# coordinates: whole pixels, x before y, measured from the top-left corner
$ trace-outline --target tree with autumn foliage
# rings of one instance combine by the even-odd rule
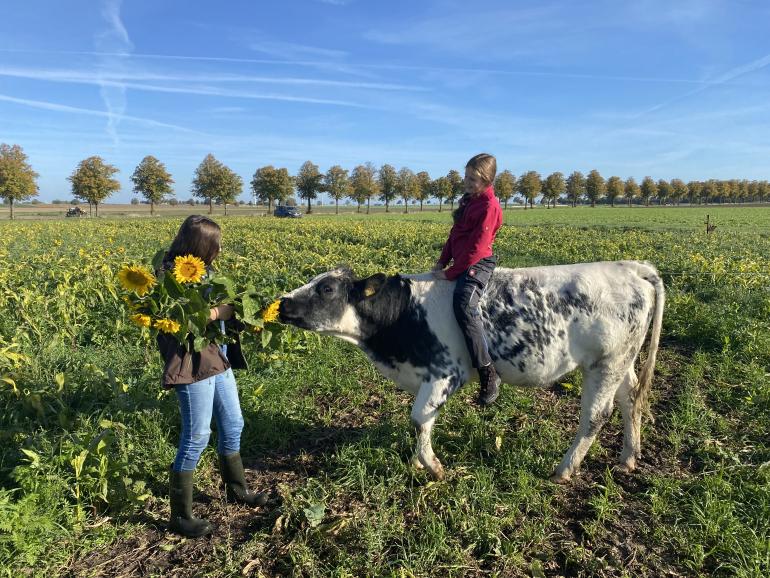
[[[173,194],[173,190],[171,186],[174,182],[171,176],[166,169],[165,165],[152,155],[147,155],[136,168],[131,178],[134,185],[134,192],[141,194],[150,203],[151,215],[154,215],[154,205],[160,202],[169,195]]]
[[[515,175],[509,170],[505,170],[497,175],[494,184],[494,188],[495,194],[502,203],[503,201],[503,208],[506,209],[509,201],[515,194],[517,184]]]
[[[78,166],[68,179],[71,183],[72,193],[76,198],[86,201],[89,205],[89,213],[93,205],[97,217],[98,215],[98,204],[121,188],[119,181],[112,176],[120,171],[115,167],[105,163],[100,156],[92,156],[80,162]]]
[[[295,178],[295,183],[298,195],[302,199],[307,200],[307,212],[309,215],[312,211],[312,206],[311,201],[317,198],[318,194],[323,190],[323,174],[319,172],[319,167],[308,160],[301,167]]]
[[[218,202],[224,204],[226,213],[227,204],[233,204],[242,191],[243,183],[242,178],[225,165],[216,159],[212,154],[208,154],[196,169],[192,184],[191,191],[194,196],[206,200],[209,206],[209,213],[213,213],[213,203]]]
[[[617,176],[612,176],[607,179],[606,186],[606,196],[610,201],[612,207],[614,207],[616,199],[622,197],[624,193],[624,184],[621,178]]]
[[[569,175],[566,182],[566,189],[568,198],[574,208],[585,193],[585,176],[579,171],[575,171]]]
[[[419,202],[421,212],[423,209],[423,203],[428,199],[429,199],[432,193],[432,181],[428,172],[424,171],[420,171],[415,175],[416,183],[415,192],[416,196],[415,197]]]
[[[598,170],[595,169],[590,171],[585,183],[585,194],[587,199],[590,203],[591,207],[595,207],[597,202],[605,195],[606,189],[606,184],[604,179],[601,175]]]
[[[282,202],[293,194],[294,186],[294,180],[289,174],[287,168],[276,168],[271,165],[267,165],[256,170],[251,181],[251,188],[253,193],[263,202],[268,202],[268,213],[272,213],[272,205],[274,201]]]
[[[533,207],[535,198],[540,194],[542,186],[541,175],[535,171],[528,171],[519,178],[518,185],[518,191],[524,198],[525,203],[524,208],[526,209],[527,202],[532,209]]]
[[[645,201],[645,205],[649,206],[651,197],[652,199],[657,193],[657,186],[654,180],[650,176],[646,176],[643,180],[640,189],[640,194],[641,198]]]
[[[562,172],[558,172],[551,173],[546,179],[543,185],[543,198],[546,202],[546,207],[549,209],[552,203],[555,208],[558,198],[565,192],[566,186]]]
[[[338,208],[339,200],[349,195],[351,191],[351,185],[349,179],[349,174],[347,170],[338,165],[331,166],[324,176],[324,191],[328,193],[335,201],[335,214],[338,214]]]
[[[26,200],[38,195],[38,187],[36,181],[38,175],[28,162],[27,157],[19,145],[10,145],[3,143],[0,147],[0,197],[8,202],[10,207],[10,219],[14,219],[13,210],[14,202]]]
[[[633,199],[638,198],[640,194],[640,189],[638,184],[633,177],[629,177],[624,184],[624,196],[627,200],[629,209],[631,208]]]
[[[363,165],[359,165],[354,168],[351,174],[350,180],[351,188],[351,197],[358,203],[358,212],[360,212],[361,205],[366,202],[367,208],[366,213],[369,215],[371,198],[379,193],[379,184],[376,178],[376,169],[372,163],[368,162]]]
[[[392,165],[386,164],[381,166],[378,176],[378,181],[380,192],[380,199],[385,202],[385,208],[386,212],[389,212],[389,205],[392,200],[396,198],[397,192],[396,186],[397,180],[397,174],[395,169]]]
[[[452,193],[452,186],[447,176],[443,176],[436,179],[432,182],[432,196],[438,200],[439,206],[439,211],[441,213],[444,200],[449,198]]]
[[[453,169],[448,172],[447,177],[451,187],[450,195],[446,198],[450,201],[450,209],[453,209],[454,202],[464,194],[464,186],[463,179],[459,172]]]

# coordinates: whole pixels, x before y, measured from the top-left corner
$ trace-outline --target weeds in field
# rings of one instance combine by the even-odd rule
[[[272,507],[264,512],[244,512],[218,501],[213,452],[204,453],[201,468],[202,507],[221,527],[209,547],[169,540],[158,522],[167,514],[164,474],[175,450],[178,422],[175,400],[159,388],[160,360],[147,334],[133,324],[120,298],[115,275],[123,262],[141,262],[169,243],[178,226],[177,220],[0,223],[0,385],[0,567],[5,574],[119,574],[138,561],[156,575],[194,553],[196,562],[186,575],[449,575],[552,575],[657,576],[667,571],[685,575],[764,576],[770,571],[770,475],[767,427],[770,411],[770,240],[758,227],[726,225],[706,239],[702,229],[666,228],[655,211],[632,210],[636,227],[586,226],[582,216],[594,213],[549,211],[572,224],[532,223],[540,211],[527,212],[528,226],[505,226],[496,241],[502,266],[523,266],[621,258],[650,259],[663,273],[669,297],[652,403],[657,423],[643,427],[641,471],[628,477],[611,469],[622,430],[613,418],[586,460],[584,473],[569,487],[555,487],[545,480],[575,431],[581,384],[579,374],[567,376],[550,391],[506,389],[496,410],[483,413],[469,406],[464,390],[448,402],[434,441],[450,465],[445,482],[432,482],[408,465],[413,441],[407,397],[378,375],[362,354],[347,344],[295,330],[280,332],[270,349],[246,344],[251,369],[238,376],[246,425],[241,446],[255,481],[273,492]],[[416,215],[411,218],[320,218],[287,223],[266,219],[223,219],[225,253],[219,258],[219,269],[266,296],[276,296],[341,263],[351,264],[358,275],[428,270],[439,250],[449,223]]]

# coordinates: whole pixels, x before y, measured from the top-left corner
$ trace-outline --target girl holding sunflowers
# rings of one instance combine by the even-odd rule
[[[221,346],[211,343],[198,352],[191,351],[170,334],[174,331],[160,330],[157,336],[157,344],[165,363],[162,378],[163,387],[174,388],[178,399],[182,423],[179,445],[170,473],[171,530],[187,537],[200,537],[213,531],[208,520],[195,518],[192,513],[193,474],[202,453],[209,441],[212,415],[216,421],[218,435],[217,446],[220,472],[226,488],[226,500],[254,506],[264,505],[268,499],[264,493],[253,493],[248,490],[240,454],[240,437],[244,425],[233,370],[247,367],[235,332],[236,342]],[[192,215],[184,221],[166,254],[161,267],[175,276],[179,282],[199,282],[221,250],[221,230],[218,224],[204,216]],[[209,322],[219,324],[222,331],[233,316],[233,306],[220,305],[210,309]]]

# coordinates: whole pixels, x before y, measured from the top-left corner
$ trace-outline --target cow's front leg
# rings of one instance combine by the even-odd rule
[[[412,409],[411,418],[417,436],[415,451],[411,461],[413,465],[419,469],[425,467],[432,477],[437,480],[442,480],[444,476],[443,466],[433,452],[431,441],[431,431],[440,407],[445,403],[448,395],[447,384],[448,380],[439,380],[430,382],[422,383]]]

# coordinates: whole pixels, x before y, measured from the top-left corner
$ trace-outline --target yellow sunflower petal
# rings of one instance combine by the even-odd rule
[[[135,314],[130,316],[131,321],[137,325],[141,327],[150,327],[152,321],[150,316],[143,314]]]
[[[276,300],[270,305],[266,308],[262,314],[263,321],[268,322],[273,322],[277,320],[279,316],[280,300]]]
[[[120,283],[123,288],[129,291],[134,291],[137,295],[142,296],[149,292],[152,287],[156,284],[156,279],[153,274],[142,266],[130,265],[125,265],[118,273],[118,278]]]
[[[176,280],[180,283],[188,283],[199,282],[206,273],[205,263],[198,257],[190,255],[184,256],[176,256],[173,274]]]
[[[153,323],[153,327],[165,333],[175,334],[179,331],[181,327],[179,323],[171,319],[165,318],[161,318],[163,319],[158,319]]]

